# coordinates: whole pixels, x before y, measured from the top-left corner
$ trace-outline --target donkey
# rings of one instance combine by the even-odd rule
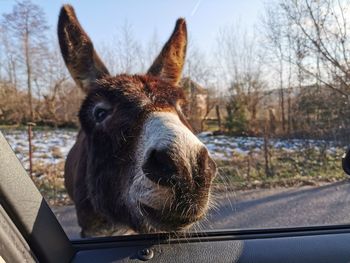
[[[144,233],[185,230],[202,218],[207,212],[210,199],[212,182],[217,172],[216,165],[205,146],[195,136],[181,109],[185,101],[184,91],[178,86],[184,64],[187,41],[187,33],[185,19],[178,19],[173,33],[145,75],[122,75],[111,76],[94,49],[92,42],[79,23],[74,10],[71,5],[64,5],[61,10],[58,23],[58,35],[61,52],[68,70],[78,86],[87,94],[78,113],[81,127],[74,145],[68,154],[65,166],[65,186],[76,207],[78,222],[82,229],[81,236],[115,235],[133,232]]]

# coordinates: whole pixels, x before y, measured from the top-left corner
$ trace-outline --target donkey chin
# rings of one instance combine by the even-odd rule
[[[137,149],[137,156],[135,176],[129,189],[128,196],[129,207],[138,207],[132,215],[134,226],[139,232],[172,231],[177,231],[185,229],[204,217],[208,209],[210,197],[210,187],[216,172],[216,165],[210,157],[206,148],[180,120],[175,114],[168,112],[155,112],[149,117],[144,125]]]

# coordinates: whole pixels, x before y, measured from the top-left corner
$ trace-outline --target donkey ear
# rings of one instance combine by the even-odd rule
[[[181,18],[177,20],[175,28],[171,36],[167,42],[164,46],[161,52],[155,60],[152,65],[149,69],[147,73],[149,75],[158,76],[164,79],[169,81],[176,86],[180,80],[182,71],[184,64],[186,52],[187,42],[187,34],[186,23],[184,19]]]
[[[85,32],[79,22],[72,6],[68,5],[64,5],[61,10],[58,23],[58,35],[61,52],[67,67],[71,75],[79,87],[80,86],[87,93],[91,83],[105,75],[109,75],[108,70],[98,56],[89,37]]]

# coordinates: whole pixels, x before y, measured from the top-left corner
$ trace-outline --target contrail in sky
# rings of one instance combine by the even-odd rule
[[[196,12],[197,11],[200,4],[202,0],[198,0],[198,1],[194,7],[191,13],[191,16],[193,16]]]

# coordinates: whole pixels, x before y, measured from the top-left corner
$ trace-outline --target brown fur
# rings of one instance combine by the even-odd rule
[[[59,18],[58,29],[59,41],[63,57],[72,76],[78,85],[87,93],[79,113],[81,128],[75,144],[68,155],[65,168],[65,184],[69,194],[75,203],[79,224],[82,228],[83,235],[123,234],[129,228],[139,232],[178,230],[200,219],[207,209],[211,183],[216,173],[216,167],[205,148],[201,150],[189,170],[184,164],[184,160],[177,156],[174,149],[168,149],[176,174],[168,178],[156,177],[157,171],[146,176],[157,185],[171,188],[174,194],[169,207],[165,208],[166,200],[163,211],[155,210],[148,206],[132,207],[128,199],[130,186],[135,178],[137,158],[137,147],[145,121],[153,112],[171,112],[178,115],[179,119],[189,128],[180,108],[185,99],[183,91],[177,85],[183,67],[187,44],[186,25],[183,19],[178,19],[174,32],[149,70],[147,75],[120,75],[112,77],[95,52],[91,41],[80,25],[71,6],[66,5],[62,8]],[[108,116],[101,122],[97,122],[94,112],[100,105],[108,108]],[[135,214],[137,209],[146,213],[146,218]]]
[[[62,54],[69,71],[76,82],[86,93],[87,86],[86,83],[91,82],[104,76],[110,74],[95,51],[92,42],[81,26],[77,18],[73,8],[69,5],[65,5],[62,9],[59,17],[58,36]]]
[[[157,57],[148,71],[148,74],[161,77],[176,85],[178,84],[180,80],[181,74],[184,64],[186,54],[187,40],[187,33],[186,24],[184,19],[181,18],[177,20],[175,28],[168,42],[166,43],[158,57]]]

